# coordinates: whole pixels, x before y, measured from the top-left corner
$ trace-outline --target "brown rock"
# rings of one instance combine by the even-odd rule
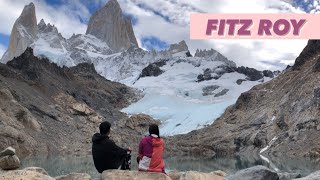
[[[91,176],[85,173],[71,173],[71,174],[60,176],[54,178],[57,180],[90,180],[92,179]]]
[[[143,134],[148,131],[148,129],[149,125],[154,124],[160,125],[161,122],[158,120],[156,120],[149,116],[144,114],[139,114],[137,115],[132,115],[131,117],[124,119],[121,120],[117,122],[117,126],[120,127],[124,128],[129,128],[138,132],[141,134]]]
[[[183,174],[183,172],[173,171],[168,173],[169,177],[173,180],[180,180],[180,179]]]
[[[225,178],[212,173],[205,173],[190,171],[188,172],[187,172],[179,179],[184,180],[225,180]]]
[[[20,166],[20,162],[19,158],[15,155],[11,156],[8,155],[8,156],[1,157],[0,160],[0,168],[4,170],[11,170],[18,169]]]
[[[48,175],[48,174],[43,168],[37,167],[28,167],[23,170],[28,171],[32,171],[43,174],[44,175]]]
[[[55,179],[47,175],[31,170],[15,170],[13,171],[9,171],[1,175],[0,174],[0,179],[4,179],[4,180],[8,179],[21,180],[55,180]]]
[[[120,180],[118,179],[125,180],[156,180],[170,180],[172,179],[168,176],[162,173],[141,172],[135,171],[130,171],[112,170],[107,170],[102,173],[101,179],[104,180]]]
[[[211,172],[214,174],[222,177],[226,177],[227,175],[228,174],[220,170],[216,170],[218,171]]]
[[[75,114],[88,115],[92,114],[93,112],[94,114],[94,110],[93,110],[88,106],[86,104],[76,103],[72,105],[72,108],[75,112]]]

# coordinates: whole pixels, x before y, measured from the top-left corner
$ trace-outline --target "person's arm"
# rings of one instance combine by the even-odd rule
[[[116,145],[114,141],[111,141],[111,147],[112,151],[114,154],[119,156],[122,157],[126,155],[128,151],[128,149],[125,149],[120,147]]]

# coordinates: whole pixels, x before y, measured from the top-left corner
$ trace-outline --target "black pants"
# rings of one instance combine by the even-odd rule
[[[131,170],[131,154],[128,154],[123,158],[121,166],[121,170]]]

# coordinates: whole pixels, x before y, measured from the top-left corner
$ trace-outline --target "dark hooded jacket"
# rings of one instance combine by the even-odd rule
[[[93,144],[92,145],[92,152],[94,163],[95,166],[99,173],[101,173],[105,170],[112,169],[118,169],[122,163],[123,163],[127,153],[127,150],[119,147],[116,145],[114,141],[110,140],[108,136],[107,135],[103,135],[99,133],[97,133],[93,135],[92,140]]]

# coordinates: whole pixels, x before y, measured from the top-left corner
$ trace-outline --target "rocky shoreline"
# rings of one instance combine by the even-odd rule
[[[192,180],[196,179],[203,180],[289,180],[294,179],[301,180],[305,180],[320,179],[320,171],[315,172],[303,178],[300,173],[280,173],[270,169],[264,166],[258,165],[245,169],[244,169],[229,175],[224,172],[220,170],[213,171],[208,173],[193,171],[180,172],[178,171],[171,171],[166,174],[159,173],[141,172],[136,171],[108,170],[103,172],[99,178],[99,180],[101,176],[101,180],[116,180],[114,179],[129,180],[139,179],[148,180]],[[22,169],[20,168],[21,164],[19,159],[14,148],[9,147],[4,150],[0,152],[0,179],[6,180],[7,179],[36,180],[89,180],[93,179],[89,174],[85,173],[73,173],[52,177],[48,174],[46,170],[40,167],[27,167]]]

